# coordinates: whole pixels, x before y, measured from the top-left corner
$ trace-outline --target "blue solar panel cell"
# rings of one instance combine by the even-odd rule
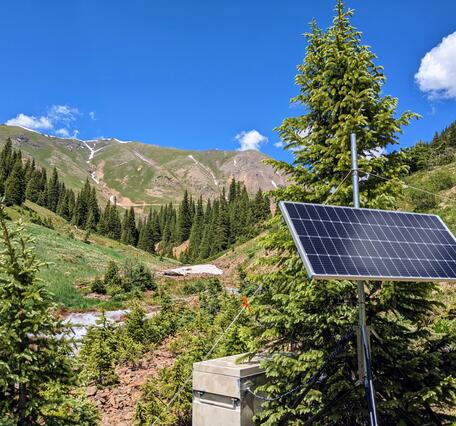
[[[280,207],[309,273],[313,278],[322,279],[336,278],[341,279],[403,280],[412,281],[420,280],[431,281],[456,281],[456,240],[440,218],[433,215],[318,205],[302,203],[281,202]]]

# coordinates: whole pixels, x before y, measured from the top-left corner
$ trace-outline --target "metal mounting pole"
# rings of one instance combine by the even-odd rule
[[[371,359],[370,350],[368,342],[368,332],[366,322],[366,311],[364,283],[358,280],[358,299],[359,321],[359,329],[357,334],[358,344],[358,353],[359,377],[364,383],[368,405],[369,415],[369,422],[371,426],[378,426],[377,411],[376,407],[375,392],[372,376],[371,365]],[[359,187],[358,174],[357,153],[356,136],[353,132],[350,137],[351,145],[352,175],[353,193],[353,202],[355,208],[359,208]]]
[[[355,208],[359,208],[359,191],[358,174],[357,151],[356,136],[353,132],[350,139],[351,143],[351,152],[352,170],[352,174],[353,196],[353,202]]]

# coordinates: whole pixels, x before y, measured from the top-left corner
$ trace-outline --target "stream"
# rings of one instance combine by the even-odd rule
[[[91,311],[89,312],[71,313],[66,316],[63,321],[70,326],[72,332],[71,337],[78,341],[82,340],[82,339],[87,333],[88,328],[95,325],[101,314],[101,312]],[[113,323],[123,323],[123,317],[129,312],[128,308],[123,310],[119,310],[107,311],[105,313],[107,320]]]

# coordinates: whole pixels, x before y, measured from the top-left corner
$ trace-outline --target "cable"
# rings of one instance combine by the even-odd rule
[[[282,394],[278,396],[270,398],[259,395],[253,392],[250,388],[246,388],[245,390],[256,398],[263,401],[267,402],[271,402],[279,400],[286,396],[291,394],[304,387],[304,386],[308,386],[303,392],[303,398],[312,387],[336,356],[342,352],[348,342],[354,335],[354,331],[352,329],[342,337],[337,344],[330,354],[326,357],[323,366],[312,376],[305,382]]]
[[[413,390],[418,390],[416,384],[407,374],[402,368],[397,365],[399,364],[394,364],[395,368],[400,374],[403,378],[406,384]],[[423,401],[423,404],[428,414],[435,423],[437,425],[443,425],[442,421],[438,415],[432,409],[430,405],[427,401]],[[394,354],[391,351],[387,345],[380,339],[378,339],[380,345],[387,354],[393,359],[395,358]],[[398,408],[406,413],[406,411],[400,407]]]
[[[210,349],[202,359],[201,361],[205,361],[210,356],[232,326],[234,325],[246,308],[246,306],[242,306],[242,307],[238,313],[212,346]],[[192,378],[192,374],[190,374],[183,383],[178,389],[173,396],[166,405],[165,409],[158,414],[156,418],[151,424],[151,426],[154,426],[164,412],[168,411],[171,406],[173,405],[177,398],[185,388],[187,384]],[[262,290],[262,285],[259,285],[251,297],[253,297]]]
[[[374,382],[373,377],[371,365],[371,359],[369,347],[367,339],[366,330],[366,326],[360,327],[360,331],[362,339],[364,358],[366,369],[366,373],[364,379],[364,385],[366,390],[366,394],[367,400],[370,419],[370,423],[376,426],[378,425],[377,408],[375,397],[375,390],[373,382]]]
[[[438,197],[445,200],[451,200],[456,201],[456,199],[448,196],[446,196],[439,194],[420,188],[408,184],[403,180],[398,178],[394,179],[384,177],[380,175],[370,172],[365,171],[362,169],[358,169],[358,171],[366,175],[371,175],[380,179],[391,182],[396,181],[394,180],[399,181],[407,188],[415,190],[431,195]]]
[[[342,186],[349,176],[352,174],[353,170],[350,170],[345,176],[341,182],[336,188],[327,198],[323,204],[328,204],[329,200],[335,195]]]
[[[245,391],[252,395],[255,398],[265,402],[272,402],[280,399],[295,392],[301,388],[306,384],[308,383],[308,381],[303,384],[301,384],[286,392],[276,397],[270,398],[259,395],[253,392],[250,388],[246,388]]]
[[[344,401],[361,383],[360,381],[355,382],[351,388],[346,391],[341,395],[328,402],[324,406],[319,412],[303,423],[303,426],[307,426],[320,419],[335,406]]]

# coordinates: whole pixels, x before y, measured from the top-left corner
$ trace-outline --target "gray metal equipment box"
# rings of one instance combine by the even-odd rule
[[[244,390],[249,386],[253,391],[258,386],[264,383],[265,378],[263,370],[259,366],[259,362],[249,362],[235,363],[243,355],[235,355],[206,361],[193,364],[193,426],[254,426],[253,416],[260,411],[261,402]]]

